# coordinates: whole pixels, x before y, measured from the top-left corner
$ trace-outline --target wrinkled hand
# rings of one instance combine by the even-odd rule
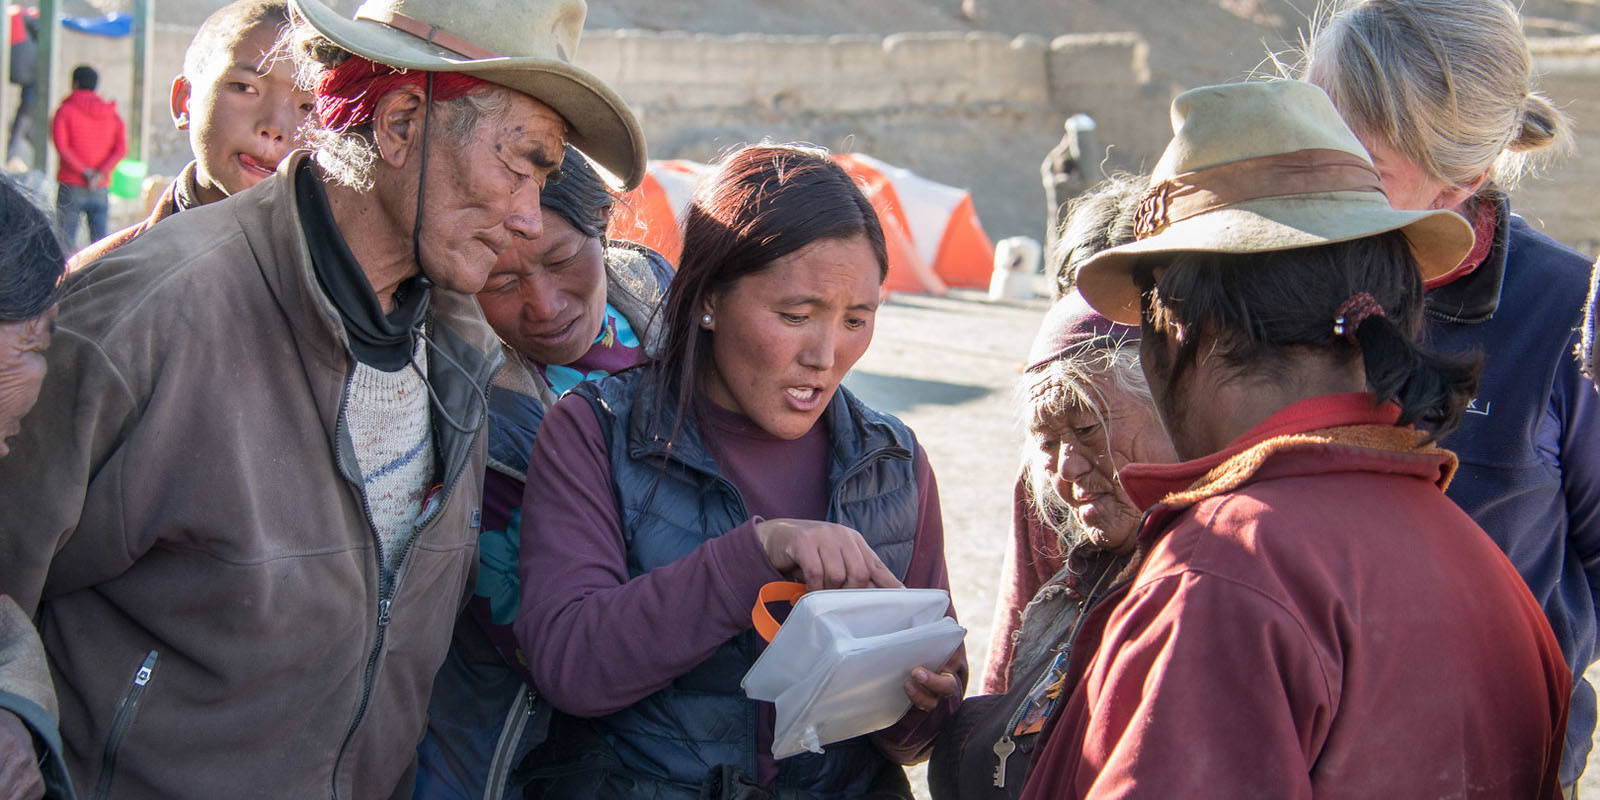
[[[828,522],[788,519],[773,519],[756,523],[756,534],[769,561],[777,571],[798,575],[810,591],[839,588],[901,588],[902,584],[883,564],[856,530]]]
[[[0,798],[7,800],[42,800],[45,789],[31,732],[16,715],[8,711],[0,710]]]
[[[957,694],[961,689],[961,684],[955,672],[959,665],[960,650],[936,673],[921,667],[913,669],[911,675],[904,683],[904,688],[914,707],[922,711],[932,711],[944,698]]]

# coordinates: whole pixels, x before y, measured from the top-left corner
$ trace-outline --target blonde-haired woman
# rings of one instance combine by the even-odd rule
[[[1400,209],[1452,208],[1474,223],[1477,246],[1458,268],[1428,283],[1426,313],[1428,342],[1443,352],[1481,351],[1487,358],[1478,395],[1444,445],[1459,455],[1462,467],[1447,492],[1500,545],[1539,599],[1576,678],[1560,781],[1571,790],[1584,768],[1596,719],[1595,690],[1581,679],[1584,669],[1594,660],[1597,640],[1596,596],[1600,591],[1600,449],[1591,443],[1597,421],[1596,398],[1572,357],[1586,286],[1588,259],[1538,232],[1508,209],[1506,194],[1540,157],[1561,150],[1571,138],[1564,114],[1533,87],[1530,56],[1515,8],[1502,0],[1359,0],[1333,8],[1309,40],[1303,67],[1305,79],[1323,88],[1371,154],[1391,204]]]

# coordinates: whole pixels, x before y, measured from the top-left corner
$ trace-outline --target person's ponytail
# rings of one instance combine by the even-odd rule
[[[1571,137],[1571,124],[1567,115],[1551,102],[1549,98],[1540,93],[1530,92],[1523,100],[1518,126],[1507,149],[1516,152],[1528,152],[1554,146],[1560,148],[1568,144]]]
[[[1430,430],[1429,442],[1446,436],[1459,424],[1465,408],[1477,391],[1482,358],[1461,359],[1422,351],[1389,317],[1374,314],[1361,322],[1353,333],[1360,348],[1368,386],[1380,402],[1393,401],[1401,407],[1399,424],[1418,424]]]

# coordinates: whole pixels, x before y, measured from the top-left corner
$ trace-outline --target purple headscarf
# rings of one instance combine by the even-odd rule
[[[1029,353],[1026,370],[1030,372],[1041,370],[1050,363],[1065,357],[1077,355],[1092,349],[1106,349],[1137,341],[1140,336],[1140,328],[1113,322],[1092,309],[1079,293],[1073,292],[1057,301],[1048,312],[1036,335]]]

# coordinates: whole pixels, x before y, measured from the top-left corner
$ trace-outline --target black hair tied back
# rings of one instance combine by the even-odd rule
[[[1360,348],[1368,387],[1380,401],[1393,401],[1401,407],[1401,424],[1418,424],[1431,430],[1433,440],[1445,436],[1459,424],[1462,412],[1477,390],[1481,360],[1463,361],[1423,350],[1387,316],[1374,314],[1359,323],[1352,333]]]
[[[1298,350],[1328,350],[1340,359],[1361,358],[1368,388],[1380,402],[1393,401],[1401,407],[1399,424],[1424,426],[1434,440],[1454,430],[1477,387],[1481,358],[1458,359],[1430,352],[1419,345],[1425,302],[1422,281],[1405,235],[1396,230],[1359,239],[1297,249],[1259,253],[1180,253],[1165,259],[1158,277],[1153,258],[1136,269],[1135,278],[1145,296],[1144,319],[1146,340],[1156,341],[1179,329],[1195,332],[1175,351],[1167,378],[1174,383],[1201,354],[1200,339],[1206,339],[1205,355],[1217,357],[1240,374],[1267,380]]]

